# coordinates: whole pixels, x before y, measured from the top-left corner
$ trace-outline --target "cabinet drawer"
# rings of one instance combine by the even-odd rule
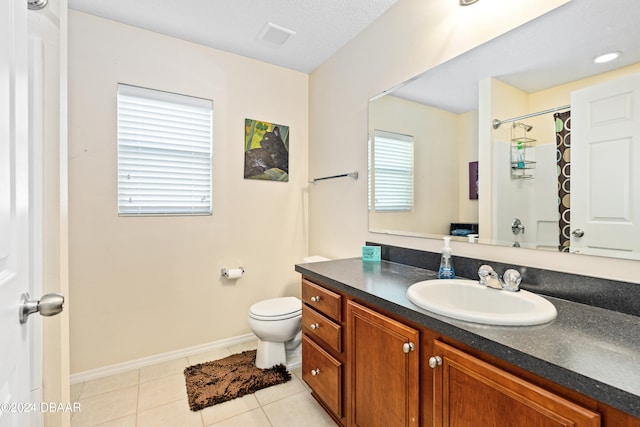
[[[302,373],[303,379],[314,391],[317,395],[335,415],[339,418],[343,417],[342,398],[342,364],[327,353],[307,336],[303,334],[302,343],[302,350],[303,354],[302,363]]]
[[[342,297],[338,294],[328,290],[305,279],[302,279],[302,296],[303,302],[326,315],[330,318],[338,322],[342,321],[341,299]]]
[[[341,326],[335,323],[326,317],[306,305],[303,305],[302,314],[302,325],[303,331],[310,336],[319,338],[339,353],[342,351],[341,343],[342,341]]]

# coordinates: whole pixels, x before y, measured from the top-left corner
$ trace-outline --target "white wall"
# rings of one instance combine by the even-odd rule
[[[393,96],[384,96],[370,103],[369,118],[369,135],[374,135],[375,129],[412,136],[414,143],[414,206],[410,212],[371,212],[368,218],[371,230],[389,230],[427,234],[448,234],[450,222],[459,222],[459,172],[459,115],[447,111]],[[432,209],[432,203],[436,199],[443,207],[436,210]],[[431,180],[426,177],[435,175],[439,176],[440,180]]]
[[[457,1],[431,2],[420,0],[401,0],[344,48],[310,75],[310,123],[309,170],[311,176],[359,170],[362,176],[366,170],[367,104],[369,98],[531,19],[566,2],[529,0],[516,2],[509,0],[482,1],[465,8],[459,7]],[[327,182],[310,190],[310,251],[333,257],[359,256],[361,244],[367,240],[419,249],[440,251],[440,240],[393,236],[367,232],[367,179]],[[637,263],[621,260],[498,247],[452,242],[454,255],[474,257],[635,282],[639,281]],[[478,121],[490,123],[492,113],[480,111]],[[490,162],[490,153],[480,152],[479,163]],[[490,140],[492,132],[488,129],[478,137]]]
[[[69,14],[69,91],[70,257],[71,373],[75,373],[249,333],[246,318],[249,305],[264,298],[299,294],[299,277],[293,266],[307,254],[306,203],[308,127],[308,75],[84,14],[71,10]],[[118,82],[213,99],[213,216],[156,217],[135,218],[117,216],[116,169],[116,86]],[[288,183],[243,179],[244,118],[257,119],[290,126],[290,175]],[[243,265],[247,274],[235,283],[220,279],[220,267],[234,268]]]

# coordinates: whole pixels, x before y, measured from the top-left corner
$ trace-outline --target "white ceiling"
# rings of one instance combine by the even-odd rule
[[[568,3],[536,19],[427,72],[394,91],[394,95],[458,113],[478,109],[478,80],[494,77],[526,92],[531,93],[635,63],[640,62],[640,0],[573,0]],[[593,60],[596,56],[611,50],[622,51],[622,56],[617,60],[607,64],[594,64]]]
[[[640,61],[640,0],[573,0],[568,3],[518,28],[419,76],[412,82],[394,91],[396,95],[459,113],[477,108],[478,80],[489,77],[495,77],[527,92],[534,92]],[[70,8],[287,68],[309,73],[330,57],[394,4],[398,0],[68,0]],[[269,22],[296,32],[281,47],[258,38]],[[595,66],[592,62],[593,57],[610,49],[622,50],[623,56],[612,64]]]
[[[70,8],[116,21],[244,56],[306,73],[310,73],[358,34],[398,0],[68,0]],[[281,46],[258,38],[268,22],[296,32]]]

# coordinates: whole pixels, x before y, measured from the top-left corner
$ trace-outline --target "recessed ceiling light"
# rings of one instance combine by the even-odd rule
[[[479,0],[460,0],[459,4],[462,6],[467,6],[475,3]]]
[[[621,54],[621,52],[617,51],[613,52],[612,52],[597,56],[598,57],[594,58],[594,63],[600,64],[612,61],[618,58]]]

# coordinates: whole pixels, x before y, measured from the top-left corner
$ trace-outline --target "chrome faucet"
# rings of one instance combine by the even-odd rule
[[[503,289],[509,291],[515,292],[519,291],[519,285],[521,281],[521,275],[516,269],[510,269],[506,270],[501,279],[491,266],[487,265],[483,265],[478,269],[479,280],[480,284],[491,288],[501,290]]]
[[[479,268],[478,273],[480,280],[479,279],[480,284],[489,287],[496,289],[502,289],[502,284],[500,279],[498,275],[491,266],[487,265],[483,265]]]

